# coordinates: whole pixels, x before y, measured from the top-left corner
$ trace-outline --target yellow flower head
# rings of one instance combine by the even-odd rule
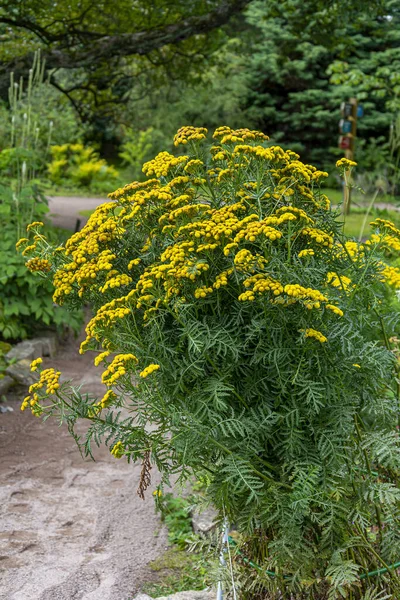
[[[32,229],[37,228],[43,227],[44,225],[44,223],[39,221],[35,221],[27,225],[26,230],[29,231]]]
[[[311,328],[308,328],[304,330],[299,330],[304,333],[306,338],[313,338],[315,339],[321,343],[323,343],[327,342],[327,338],[320,332],[316,330]]]
[[[36,371],[39,365],[42,364],[43,361],[41,357],[39,357],[31,362],[30,367],[30,368],[32,372]]]
[[[29,242],[28,238],[23,237],[19,239],[15,246],[16,250],[19,250],[20,247],[28,242]]]
[[[122,457],[124,453],[124,446],[122,442],[120,441],[118,441],[113,447],[111,451],[111,453],[114,457],[118,459]]]
[[[349,169],[352,167],[358,166],[356,162],[346,158],[340,158],[336,163],[336,167],[339,168]]]
[[[156,364],[149,364],[139,375],[140,377],[145,378],[155,371],[160,369],[160,365]]]

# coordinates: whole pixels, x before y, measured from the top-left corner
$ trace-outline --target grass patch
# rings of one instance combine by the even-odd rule
[[[368,237],[371,232],[371,229],[369,225],[375,218],[380,218],[392,221],[396,226],[400,227],[400,212],[398,211],[388,209],[382,210],[375,209],[370,211],[368,215],[366,210],[358,209],[353,209],[350,214],[345,217],[344,232],[347,236],[357,238],[363,238]]]
[[[89,218],[93,213],[95,209],[84,209],[80,211],[77,213],[81,216]]]
[[[374,195],[374,192],[364,193],[357,188],[353,188],[351,194],[351,200],[353,204],[362,206],[370,203]],[[322,190],[328,197],[333,205],[337,206],[343,202],[343,190],[335,188],[324,188],[323,186]],[[376,204],[386,203],[399,206],[400,198],[389,194],[383,194],[379,193],[375,201]]]
[[[166,595],[189,590],[202,590],[209,586],[212,582],[209,576],[211,565],[210,558],[202,553],[188,552],[187,548],[189,544],[194,542],[199,538],[193,534],[190,512],[193,498],[176,498],[170,493],[159,497],[157,505],[160,512],[162,521],[166,524],[168,531],[168,539],[171,545],[164,554],[149,564],[150,569],[158,576],[157,581],[146,584],[141,591],[153,597]]]
[[[205,589],[210,582],[208,579],[208,571],[207,562],[198,554],[188,552],[174,545],[166,551],[163,555],[149,564],[150,569],[160,577],[160,581],[147,584],[142,588],[142,592],[154,597],[167,595],[182,591],[194,590],[199,591]]]

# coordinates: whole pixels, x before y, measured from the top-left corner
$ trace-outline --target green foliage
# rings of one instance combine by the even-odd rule
[[[0,177],[15,187],[18,182],[22,183],[22,165],[25,165],[24,181],[36,179],[45,175],[47,162],[50,157],[49,147],[51,143],[60,143],[75,137],[78,133],[77,120],[70,105],[62,101],[62,97],[44,78],[44,64],[40,58],[40,54],[35,54],[33,65],[29,72],[28,80],[26,85],[22,77],[17,83],[11,73],[9,92],[9,107],[1,106],[2,124],[0,131],[0,146],[2,150],[0,157]]]
[[[210,574],[211,566],[210,557],[198,552],[188,552],[188,545],[196,542],[196,537],[193,533],[190,512],[193,508],[194,497],[183,498],[174,496],[171,492],[164,494],[157,494],[157,507],[168,530],[168,541],[172,546],[164,554],[149,565],[151,570],[160,574],[161,580],[157,583],[147,584],[142,591],[149,594],[153,597],[188,590],[202,590],[211,584]]]
[[[388,564],[400,549],[386,523],[398,523],[399,455],[398,423],[399,397],[395,334],[399,327],[398,302],[391,287],[400,287],[400,272],[382,263],[385,249],[398,252],[400,233],[391,223],[377,221],[371,242],[359,244],[344,237],[339,216],[330,206],[318,183],[326,174],[300,162],[297,154],[269,144],[262,133],[222,128],[215,132],[211,154],[202,129],[181,128],[174,145],[184,144],[185,156],[162,153],[143,167],[150,180],[129,185],[111,195],[114,200],[98,208],[84,229],[69,240],[64,251],[55,252],[45,243],[39,243],[35,255],[54,264],[55,298],[73,307],[89,302],[97,313],[87,327],[88,336],[81,349],[105,351],[98,359],[107,363],[102,379],[111,390],[98,402],[62,383],[55,397],[39,391],[32,412],[64,419],[72,432],[80,417],[92,420],[85,439],[76,438],[87,454],[104,438],[114,456],[142,461],[141,492],[148,485],[150,456],[168,484],[170,475],[179,473],[181,479],[206,471],[210,481],[206,495],[238,530],[238,547],[247,560],[258,562],[260,570],[246,568],[242,598],[257,598],[255,589],[272,598],[297,593],[303,598],[360,598],[370,582],[357,576]],[[400,593],[400,580],[391,570],[382,573],[378,586]],[[240,583],[243,571],[239,558],[235,565]]]
[[[74,144],[64,144],[60,146],[55,145],[50,148],[52,160],[48,166],[48,172],[49,178],[54,184],[66,186],[69,183],[77,187],[90,188],[94,191],[103,188],[102,184],[109,185],[117,178],[118,172],[103,159],[100,159],[99,155],[92,147],[84,145],[80,143]]]
[[[0,278],[0,338],[17,340],[29,336],[45,326],[55,326],[61,328],[65,325],[70,325],[76,332],[81,322],[81,313],[69,316],[66,311],[54,305],[51,286],[27,270],[25,265],[26,259],[16,252],[15,246],[18,239],[25,234],[26,225],[33,221],[43,221],[48,211],[47,200],[40,191],[36,178],[43,170],[51,136],[52,126],[48,121],[39,122],[39,115],[45,104],[40,104],[40,94],[47,87],[43,82],[43,66],[37,54],[30,72],[26,91],[22,79],[17,86],[11,76],[10,95],[10,111],[5,114],[7,118],[5,130],[10,136],[7,147],[0,152],[0,221],[2,228],[0,239],[0,263],[2,267]],[[54,242],[66,235],[49,227],[46,232]]]
[[[125,129],[119,157],[123,160],[123,165],[129,167],[129,174],[138,179],[142,177],[141,168],[143,164],[154,154],[154,150],[158,151],[161,150],[164,141],[163,136],[159,130],[154,130],[153,126],[146,129],[137,131],[130,129]]]
[[[164,521],[168,529],[168,538],[170,543],[177,545],[181,550],[185,548],[192,533],[191,519],[190,512],[192,506],[192,502],[190,498],[176,497],[171,493],[158,496],[157,507],[161,515],[162,521]]]
[[[12,347],[11,344],[1,341],[0,342],[0,381],[5,375],[5,371],[8,365],[8,363],[5,358],[5,355],[10,351]],[[1,396],[0,399],[1,401]]]
[[[152,598],[189,590],[203,590],[211,583],[210,576],[210,565],[208,561],[198,554],[188,552],[175,547],[169,549],[159,558],[149,564],[150,569],[158,575],[158,582],[149,583],[142,587],[142,592],[151,595]]]
[[[0,339],[10,339],[15,340],[33,336],[35,332],[46,327],[55,326],[61,330],[67,325],[77,333],[82,323],[82,316],[80,312],[72,314],[54,304],[52,297],[52,286],[27,270],[25,264],[27,260],[15,251],[15,244],[17,239],[15,221],[9,217],[7,220],[8,226],[3,228],[0,243],[0,264],[2,264],[2,271],[0,277]],[[48,236],[54,240],[62,238],[64,234],[48,229]],[[38,203],[40,210],[33,210],[33,217],[37,218],[42,215],[42,204]],[[0,205],[0,209],[5,207],[14,208],[4,202]]]
[[[271,2],[253,1],[244,12],[240,29],[236,26],[228,30],[229,38],[207,60],[207,67],[198,79],[160,78],[145,96],[140,93],[144,84],[133,85],[128,95],[127,120],[136,129],[153,128],[166,147],[173,132],[184,122],[212,128],[223,122],[234,128],[244,122],[267,133],[273,140],[300,153],[303,159],[326,169],[343,153],[337,146],[341,102],[355,94],[364,107],[364,116],[358,120],[356,155],[361,170],[369,176],[368,192],[382,186],[380,180],[390,181],[394,175],[390,160],[390,127],[396,115],[393,104],[364,84],[361,75],[357,81],[333,76],[338,61],[349,69],[360,69],[373,74],[378,64],[394,82],[399,50],[399,16],[396,4],[389,0],[366,5],[340,2],[326,6],[319,2],[281,2],[275,0]],[[160,150],[158,142],[152,149],[154,154]],[[339,178],[332,175],[331,186]]]

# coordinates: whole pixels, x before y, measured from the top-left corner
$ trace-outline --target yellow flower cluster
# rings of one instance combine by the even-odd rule
[[[39,400],[38,391],[44,388],[47,396],[53,394],[60,388],[59,380],[61,373],[52,368],[41,371],[39,381],[32,384],[29,388],[29,395],[25,397],[21,405],[21,410],[24,411],[29,404],[33,410]],[[39,363],[37,359],[31,363],[31,369],[35,371]]]
[[[109,387],[113,385],[118,379],[127,373],[127,369],[132,362],[137,364],[138,360],[133,354],[117,354],[108,367],[103,373],[102,376],[102,382]]]
[[[21,246],[29,242],[29,239],[24,237],[23,237],[19,239],[16,244],[15,247],[17,251],[19,250]]]
[[[26,246],[22,252],[22,256],[25,256],[33,252],[37,247],[36,243],[33,243],[33,244]]]
[[[178,166],[186,163],[189,157],[183,156],[176,157],[165,151],[159,153],[156,158],[150,161],[146,162],[143,166],[142,170],[145,174],[149,176],[154,175],[157,177],[167,176],[171,170]]]
[[[298,257],[301,258],[307,257],[310,256],[314,256],[315,254],[314,250],[312,249],[303,249],[298,253]]]
[[[198,159],[193,159],[188,162],[184,168],[184,171],[188,173],[193,173],[197,172],[199,168],[204,167],[204,162]]]
[[[227,126],[223,126],[216,129],[213,135],[214,138],[221,138],[221,143],[224,144],[230,142],[259,141],[268,141],[269,137],[263,133],[256,130],[250,130],[246,128],[242,128],[234,130]]]
[[[283,293],[284,289],[280,282],[267,275],[262,274],[258,274],[244,280],[244,285],[246,288],[251,287],[251,289],[239,295],[239,301],[255,301],[255,293],[262,294],[266,292],[271,292],[275,297]]]
[[[320,332],[312,328],[308,328],[304,330],[301,330],[301,332],[304,332],[306,338],[313,338],[320,342],[320,343],[324,343],[327,342],[327,337],[325,336]]]
[[[234,270],[233,268],[230,268],[222,272],[217,275],[213,284],[213,289],[218,289],[224,286],[228,285],[228,277],[233,274]]]
[[[110,351],[105,351],[101,353],[94,359],[94,365],[97,366],[102,362],[104,361],[104,359],[108,357],[111,353]]]
[[[297,300],[310,300],[315,303],[324,302],[328,302],[328,298],[319,291],[311,288],[306,288],[298,284],[289,284],[284,286],[284,290],[285,294]]]
[[[343,312],[340,308],[334,305],[330,304],[326,304],[325,307],[327,309],[338,315],[338,316],[342,317],[344,313]]]
[[[26,229],[27,231],[34,230],[40,228],[44,226],[43,222],[39,221],[35,221],[27,225]]]
[[[136,258],[131,260],[128,265],[128,270],[130,270],[134,267],[139,265],[141,261],[141,259],[140,258]]]
[[[382,244],[386,250],[390,251],[400,252],[400,240],[397,236],[386,234],[372,234],[369,239],[365,243],[368,245],[378,244]]]
[[[109,406],[117,397],[117,395],[112,390],[108,390],[105,394],[101,399],[99,403],[100,408],[103,409]]]
[[[180,128],[174,137],[174,146],[177,146],[181,144],[185,145],[191,141],[193,142],[200,141],[206,138],[208,131],[206,128],[189,126],[184,127]]]
[[[122,457],[124,454],[125,449],[123,443],[120,441],[118,441],[113,447],[111,451],[111,453],[114,457],[118,459]]]
[[[262,268],[266,261],[263,257],[258,254],[254,256],[251,251],[247,249],[242,249],[235,255],[234,260],[234,264],[239,271],[247,272],[251,272],[258,268]]]
[[[345,249],[343,252],[347,253],[350,258],[356,262],[359,258],[363,258],[364,254],[364,250],[363,246],[354,241],[348,241],[344,243]]]
[[[50,262],[46,259],[43,259],[38,257],[34,257],[26,262],[25,265],[29,271],[34,272],[40,271],[43,272],[48,272],[51,270],[51,266]]]
[[[205,298],[205,297],[213,292],[213,288],[202,286],[202,287],[195,289],[195,290],[194,294],[195,298]]]
[[[327,284],[334,286],[332,287],[340,288],[344,290],[348,289],[352,282],[350,278],[344,275],[340,275],[340,276],[335,272],[328,272],[327,275]]]
[[[383,279],[390,285],[396,289],[400,289],[400,269],[396,267],[382,264],[383,268],[382,273]]]
[[[383,219],[377,218],[372,222],[370,224],[371,227],[379,228],[380,230],[384,230],[389,231],[396,236],[400,238],[400,230],[397,228],[395,226],[391,221]]]
[[[340,158],[336,163],[336,167],[339,168],[349,169],[349,168],[357,166],[357,164],[355,161],[345,158]]]
[[[99,289],[100,292],[103,293],[109,289],[116,288],[127,285],[132,282],[132,278],[129,276],[125,274],[119,274],[107,280],[105,284],[101,287]]]
[[[160,369],[160,365],[158,364],[149,364],[144,370],[139,373],[139,375],[141,378],[145,378],[147,377],[154,372]]]
[[[321,230],[316,228],[306,227],[301,232],[302,235],[307,236],[311,240],[326,247],[331,248],[333,247],[333,237],[329,234]]]
[[[31,362],[30,367],[31,372],[33,372],[37,370],[39,365],[41,365],[43,361],[41,357],[39,357]]]

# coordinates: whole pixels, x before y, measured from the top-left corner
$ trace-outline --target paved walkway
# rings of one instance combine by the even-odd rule
[[[164,552],[167,545],[167,533],[155,512],[152,492],[159,479],[156,469],[152,469],[152,484],[143,502],[135,492],[140,478],[141,464],[128,464],[125,459],[116,460],[106,447],[93,448],[96,461],[82,458],[75,443],[65,426],[59,427],[55,419],[45,422],[32,416],[29,411],[19,411],[22,396],[8,399],[8,403],[15,411],[0,414],[0,600],[131,600],[144,584],[156,578],[148,564]],[[82,391],[102,396],[105,388],[100,379],[102,369],[93,367],[93,353],[78,355],[78,341],[72,341],[53,359],[44,359],[44,366],[60,369],[65,379],[74,379],[75,385],[82,385]],[[79,423],[78,433],[84,435],[85,423]]]
[[[107,198],[100,198],[96,197],[92,198],[80,197],[54,196],[48,198],[49,202],[50,218],[53,224],[58,227],[75,231],[77,226],[77,219],[81,220],[78,229],[80,229],[87,222],[88,218],[78,214],[83,210],[92,210],[102,203],[107,202]]]

